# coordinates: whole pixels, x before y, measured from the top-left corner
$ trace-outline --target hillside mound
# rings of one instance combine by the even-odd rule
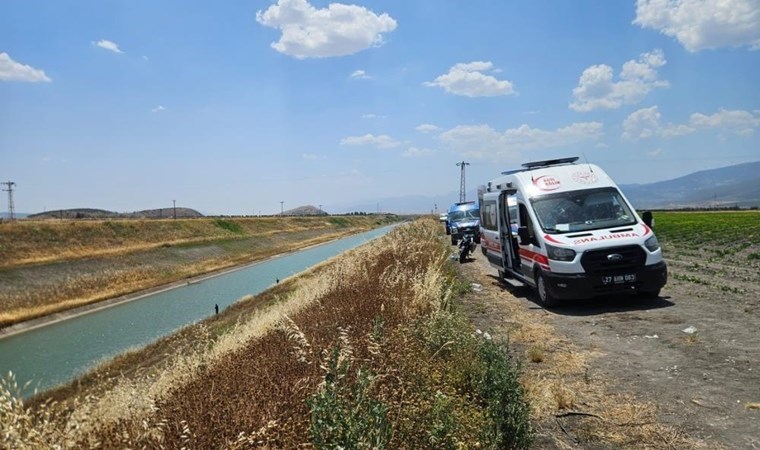
[[[100,209],[86,208],[76,208],[74,209],[63,209],[50,211],[29,215],[28,218],[33,219],[109,219],[132,218],[170,218],[174,217],[174,208],[164,208],[145,210],[127,213],[122,213]],[[205,217],[199,212],[190,208],[176,208],[176,218],[192,218]]]
[[[326,212],[312,205],[306,205],[304,206],[300,206],[283,212],[282,215],[291,216],[306,216],[327,215]]]

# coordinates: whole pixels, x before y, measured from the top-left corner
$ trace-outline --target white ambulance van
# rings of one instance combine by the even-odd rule
[[[481,247],[490,264],[496,268],[501,279],[514,286],[528,285],[537,290],[539,298],[545,306],[554,306],[562,299],[586,298],[617,293],[637,293],[646,297],[657,297],[667,281],[667,270],[659,245],[650,224],[644,223],[610,177],[598,166],[591,164],[575,164],[578,157],[525,163],[522,169],[506,172],[488,183],[481,197],[480,214]]]

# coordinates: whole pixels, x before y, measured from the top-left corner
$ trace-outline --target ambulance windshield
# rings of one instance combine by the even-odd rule
[[[531,200],[533,208],[544,231],[551,234],[557,234],[636,224],[636,218],[616,188],[604,188],[574,191],[545,195]]]

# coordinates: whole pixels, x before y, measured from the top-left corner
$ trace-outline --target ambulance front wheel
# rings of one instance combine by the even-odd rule
[[[536,275],[536,283],[538,296],[540,301],[544,307],[550,307],[557,306],[558,300],[551,295],[546,284],[545,278],[540,270],[537,270]]]

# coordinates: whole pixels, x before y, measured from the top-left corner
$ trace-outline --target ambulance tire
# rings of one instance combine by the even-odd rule
[[[450,235],[451,233],[450,229],[447,225],[445,228],[446,235]]]
[[[457,245],[457,241],[456,237],[452,236],[451,237],[451,245]]]
[[[536,289],[540,301],[545,308],[553,307],[558,305],[558,300],[552,296],[546,286],[545,278],[542,274],[541,270],[536,270]]]

